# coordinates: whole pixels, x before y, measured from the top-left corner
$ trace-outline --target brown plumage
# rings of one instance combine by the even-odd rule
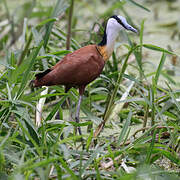
[[[105,62],[102,56],[99,52],[96,45],[89,45],[84,47],[83,47],[67,55],[53,67],[49,69],[42,73],[37,74],[36,77],[34,84],[35,87],[43,86],[60,85],[65,85],[66,89],[66,91],[72,87],[76,87],[83,88],[88,84],[99,76],[103,69]]]
[[[129,25],[124,17],[115,15],[110,17],[107,23],[106,27],[102,41],[97,45],[89,45],[81,48],[67,55],[54,66],[54,67],[36,75],[36,79],[34,81],[34,86],[37,87],[43,86],[60,85],[65,85],[65,91],[67,92],[70,88],[74,87],[78,87],[80,95],[75,116],[76,122],[79,122],[79,116],[80,106],[82,98],[83,93],[87,84],[88,84],[98,77],[101,73],[105,64],[105,61],[107,61],[113,52],[114,44],[120,30],[125,29],[135,32],[138,31]],[[81,134],[80,126],[79,128],[78,126],[79,134]]]

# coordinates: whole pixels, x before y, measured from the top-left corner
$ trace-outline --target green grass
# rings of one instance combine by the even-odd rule
[[[0,179],[117,179],[179,179],[179,171],[180,161],[179,157],[180,149],[179,129],[180,109],[178,85],[164,66],[166,60],[177,54],[153,44],[143,42],[145,38],[144,32],[146,29],[143,18],[141,24],[137,24],[140,29],[139,37],[123,34],[128,40],[128,44],[124,44],[125,50],[120,56],[116,48],[111,60],[107,64],[101,76],[87,86],[81,108],[81,121],[78,125],[75,121],[69,121],[69,113],[66,99],[70,100],[71,111],[73,118],[79,95],[77,89],[72,88],[68,93],[64,93],[64,88],[60,86],[48,87],[48,94],[42,94],[46,88],[32,89],[29,84],[34,77],[36,73],[54,65],[65,55],[81,46],[83,34],[88,34],[90,38],[86,44],[97,43],[100,37],[95,33],[87,30],[84,32],[75,32],[77,23],[81,20],[77,17],[75,10],[72,16],[72,38],[70,51],[66,49],[67,28],[69,11],[69,1],[58,0],[49,5],[40,1],[26,1],[16,6],[23,12],[13,17],[13,8],[9,0],[2,0],[1,5],[1,21],[8,19],[10,23],[1,26],[0,32],[5,32],[0,43],[0,137]],[[125,11],[125,7],[129,2],[147,13],[151,13],[145,4],[139,4],[134,1],[124,2],[101,2],[107,6],[107,11],[100,14],[101,18],[105,19],[120,8],[132,23],[134,19]],[[145,71],[145,58],[144,51],[156,53],[161,56],[157,61],[156,68],[149,72]],[[42,103],[43,111],[41,124],[37,127],[35,114],[37,109],[37,103],[44,97],[46,102]],[[75,126],[81,126],[83,133],[82,137],[74,133]],[[100,134],[97,129],[99,124],[103,124],[104,128]],[[60,120],[55,119],[56,111],[60,111]],[[84,6],[83,2],[75,1],[75,5]],[[84,150],[81,141],[83,136],[85,147]],[[166,169],[163,164],[164,163],[170,168]],[[132,63],[127,61],[133,57]],[[98,136],[94,138],[96,131]]]

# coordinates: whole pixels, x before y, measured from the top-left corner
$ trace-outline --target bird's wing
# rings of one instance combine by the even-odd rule
[[[58,63],[53,67],[51,73],[50,71],[49,75],[51,74],[52,75],[54,80],[53,80],[55,84],[60,84],[69,85],[67,84],[76,85],[85,85],[92,81],[99,76],[100,72],[101,73],[104,66],[104,61],[100,55],[95,47],[96,46],[86,46],[66,56]]]

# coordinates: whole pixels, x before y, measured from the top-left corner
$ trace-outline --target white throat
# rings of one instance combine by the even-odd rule
[[[113,29],[109,29],[109,31],[107,33],[107,46],[106,44],[107,51],[109,56],[111,56],[112,52],[113,52],[116,39],[118,35],[118,33],[113,31]]]
[[[119,33],[119,32],[121,29],[119,26],[119,25],[116,20],[115,20],[111,18],[110,20],[109,18],[106,29],[107,40],[106,49],[109,57],[110,57],[114,49],[115,42]]]

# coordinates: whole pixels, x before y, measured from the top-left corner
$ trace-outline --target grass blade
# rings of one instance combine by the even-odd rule
[[[57,0],[57,2],[55,6],[53,7],[55,7],[52,13],[51,18],[55,18],[61,15],[68,7],[67,1],[63,0]],[[49,22],[46,26],[46,32],[44,36],[44,48],[45,50],[48,43],[49,38],[53,27],[54,22]]]
[[[148,12],[150,12],[150,10],[144,6],[138,3],[133,0],[127,0],[132,3],[138,7],[142,8],[143,9]]]
[[[157,85],[160,74],[164,64],[166,57],[165,53],[163,52],[159,65],[156,72],[155,79],[154,78],[155,81],[156,86]]]
[[[59,102],[58,104],[57,102],[57,104],[49,114],[46,119],[45,121],[51,120],[57,111],[58,111],[60,105],[61,107],[62,104],[65,100],[67,96],[65,96],[61,98]]]
[[[143,44],[143,48],[144,46],[145,48],[153,50],[162,52],[173,55],[177,55],[175,53],[167,50],[163,48],[150,44]]]
[[[130,111],[126,120],[125,124],[124,124],[122,129],[121,132],[120,137],[119,135],[118,144],[117,142],[118,146],[119,146],[123,140],[126,135],[127,131],[128,131],[132,116],[132,111]]]
[[[148,150],[145,162],[147,163],[145,164],[150,164],[152,152],[154,147],[156,136],[156,132],[158,131],[154,130],[152,138],[152,140],[148,149]]]
[[[60,160],[61,164],[66,171],[70,174],[73,180],[78,180],[78,179],[74,172],[70,169],[68,164],[62,159],[64,158],[59,157],[59,162]]]
[[[22,80],[21,85],[18,92],[18,96],[21,96],[22,92],[23,94],[23,89],[24,89],[28,81],[30,72],[35,62],[37,56],[43,44],[43,41],[42,41],[35,50],[33,50],[29,65],[24,75]]]

